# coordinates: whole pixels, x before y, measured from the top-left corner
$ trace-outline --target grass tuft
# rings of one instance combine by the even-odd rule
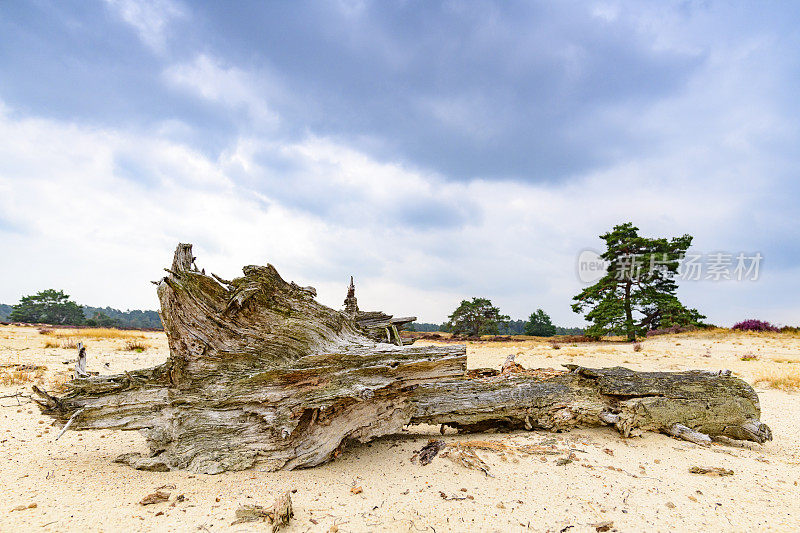
[[[77,344],[79,344],[77,340],[73,338],[66,338],[60,343],[60,347],[64,349],[76,349],[78,348]]]
[[[139,353],[141,353],[151,347],[149,345],[140,341],[131,340],[127,342],[122,350],[129,351],[133,351]]]

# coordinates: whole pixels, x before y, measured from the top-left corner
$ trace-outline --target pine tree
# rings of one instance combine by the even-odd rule
[[[556,334],[556,327],[552,324],[551,319],[548,314],[541,309],[537,309],[536,312],[532,313],[529,318],[524,330],[526,335],[533,336],[538,336],[549,337]]]
[[[612,231],[599,236],[606,242],[607,250],[600,256],[610,263],[605,276],[573,298],[577,302],[572,305],[573,312],[580,313],[589,308],[584,317],[593,323],[586,331],[586,335],[595,337],[617,333],[625,334],[630,342],[648,330],[678,325],[682,326],[698,324],[705,317],[696,310],[684,307],[676,296],[677,285],[674,279],[678,271],[679,265],[692,241],[692,236],[686,235],[670,239],[662,238],[652,239],[638,236],[638,228],[631,223],[614,226]]]
[[[13,307],[9,320],[19,322],[39,323],[59,325],[76,325],[83,324],[85,319],[82,308],[68,298],[70,296],[59,290],[47,289],[36,294],[22,297],[19,303]]]
[[[471,301],[463,300],[457,309],[449,316],[448,329],[454,334],[465,334],[471,336],[498,334],[500,324],[505,323],[509,321],[509,317],[501,314],[499,309],[493,306],[490,300],[485,298],[472,298]]]

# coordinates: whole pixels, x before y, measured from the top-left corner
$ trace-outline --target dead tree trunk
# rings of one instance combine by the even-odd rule
[[[750,385],[725,373],[691,372],[636,372],[622,368],[526,371],[512,362],[502,370],[467,371],[465,346],[401,346],[373,341],[350,313],[336,311],[314,301],[315,289],[285,282],[273,266],[245,266],[243,276],[229,281],[196,270],[191,245],[181,243],[176,250],[172,267],[158,285],[162,319],[171,350],[168,360],[160,366],[116,375],[79,378],[69,382],[67,394],[58,398],[36,388],[42,411],[76,429],[144,430],[151,451],[149,455],[127,454],[118,459],[137,468],[154,470],[185,469],[208,473],[247,468],[258,462],[273,470],[314,466],[334,458],[349,440],[365,441],[398,431],[407,424],[443,424],[468,432],[492,428],[561,430],[581,426],[614,425],[625,437],[643,429],[678,435],[701,434],[762,442],[771,438],[769,427],[759,422],[759,400]]]

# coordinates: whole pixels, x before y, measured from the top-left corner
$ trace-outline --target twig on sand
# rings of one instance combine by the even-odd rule
[[[5,395],[0,396],[0,399],[8,399],[12,398],[16,400],[16,406],[22,405],[19,398],[23,398],[28,401],[32,401],[31,397],[20,392],[20,393]],[[0,405],[0,407],[14,407],[14,405]]]
[[[72,423],[76,417],[80,415],[85,409],[86,408],[81,408],[72,415],[55,439],[56,441],[65,433]]]
[[[11,398],[16,398],[23,395],[21,394],[23,393],[15,393],[17,394],[4,395],[0,396],[0,399]]]

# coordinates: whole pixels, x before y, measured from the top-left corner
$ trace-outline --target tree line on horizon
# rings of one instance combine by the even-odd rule
[[[34,295],[23,296],[17,305],[0,304],[0,320],[4,321],[58,325],[108,327],[139,329],[163,329],[158,311],[146,310],[133,310],[123,311],[109,307],[104,308],[80,305],[70,299],[69,295],[60,290],[46,289]]]
[[[638,233],[639,229],[629,222],[615,226],[612,230],[599,236],[605,241],[606,250],[601,256],[608,265],[604,276],[595,284],[585,288],[573,298],[572,310],[576,313],[585,313],[584,317],[590,324],[581,334],[594,338],[611,335],[623,335],[631,342],[652,332],[672,328],[708,326],[701,321],[706,318],[695,309],[685,307],[678,299],[676,277],[680,264],[693,239],[689,234],[670,239],[641,237]],[[511,321],[509,316],[503,314],[488,298],[476,297],[463,301],[442,325],[420,324],[412,325],[417,329],[436,327],[436,330],[462,335],[473,336],[523,333],[532,336],[553,336],[560,331],[541,308],[531,314],[527,322]]]
[[[573,298],[572,311],[583,314],[590,325],[586,328],[563,328],[553,325],[549,315],[539,308],[526,321],[512,320],[501,312],[488,298],[478,297],[463,301],[444,324],[438,325],[419,323],[410,326],[417,331],[436,330],[471,336],[524,334],[534,336],[548,336],[580,333],[593,338],[610,335],[625,335],[630,342],[651,332],[670,328],[706,326],[701,320],[707,318],[695,309],[685,307],[678,299],[676,277],[680,264],[692,242],[690,234],[672,238],[647,238],[639,235],[637,227],[628,221],[599,236],[605,241],[606,250],[601,256],[608,265],[605,275],[595,284],[584,289]],[[0,309],[9,321],[53,324],[163,329],[156,311],[121,311],[109,307],[99,308],[77,305],[61,290],[48,289],[33,295],[25,296],[14,306],[2,305]]]
[[[457,322],[452,322],[453,315],[450,315],[450,320],[440,324],[415,322],[409,325],[408,330],[418,332],[443,332],[470,336],[487,335],[502,335],[507,336],[522,335],[548,337],[558,335],[581,335],[585,334],[585,328],[577,327],[563,327],[552,324],[551,318],[543,309],[538,309],[525,320],[511,320],[504,315],[500,314],[498,309],[492,305],[490,300],[483,298],[474,298],[470,301],[464,300],[455,312]]]
[[[538,309],[529,316],[528,320],[512,320],[507,316],[501,314],[499,308],[495,307],[489,299],[476,297],[469,300],[463,300],[457,309],[449,316],[449,320],[441,324],[423,323],[412,323],[408,329],[417,332],[442,332],[470,336],[495,335],[522,335],[548,337],[559,335],[581,335],[585,333],[585,328],[573,327],[569,328],[557,326],[553,324],[550,316],[543,309]]]

